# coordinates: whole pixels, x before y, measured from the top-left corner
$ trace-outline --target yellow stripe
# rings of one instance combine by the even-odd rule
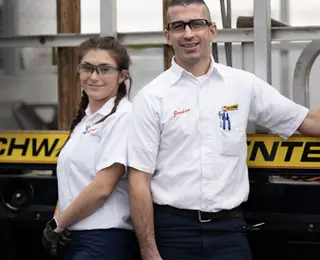
[[[320,138],[308,137],[300,135],[296,135],[285,141],[276,135],[249,134],[247,137],[248,147],[247,161],[249,168],[279,168],[320,169]],[[16,163],[39,164],[56,164],[59,150],[63,145],[68,135],[68,132],[53,131],[48,132],[0,132],[0,163]]]

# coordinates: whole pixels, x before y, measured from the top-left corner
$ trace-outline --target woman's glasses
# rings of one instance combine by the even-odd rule
[[[80,73],[91,74],[95,71],[100,75],[106,75],[113,71],[121,71],[119,68],[112,66],[108,64],[100,64],[96,66],[88,63],[82,63],[78,65],[78,72]]]

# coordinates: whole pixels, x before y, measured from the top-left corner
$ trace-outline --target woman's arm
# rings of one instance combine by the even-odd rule
[[[72,224],[81,220],[85,218],[90,215],[104,204],[105,201],[112,192],[116,186],[119,180],[124,173],[125,169],[123,165],[118,163],[114,163],[109,167],[103,169],[99,171],[94,179],[79,195],[65,210],[56,216],[56,220],[58,224],[59,228],[65,229]]]
[[[61,212],[60,209],[60,204],[58,199],[57,203],[56,208],[55,208],[53,216],[55,217],[59,216]]]

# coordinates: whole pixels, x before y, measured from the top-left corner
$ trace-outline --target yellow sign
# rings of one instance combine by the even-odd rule
[[[286,140],[283,139],[276,135],[268,135],[257,134],[253,135],[248,135],[247,141],[248,145],[248,151],[247,160],[249,168],[275,168],[282,169],[280,168],[303,169],[320,169],[320,138],[308,137],[300,135],[295,135]]]
[[[286,140],[281,139],[278,135],[249,134],[247,139],[248,149],[247,160],[249,168],[270,168],[313,169],[320,169],[320,138],[315,138],[296,135]],[[56,164],[58,155],[60,150],[68,136],[67,132],[58,131],[38,132],[28,132],[22,131],[20,132],[0,132],[0,163],[14,163],[37,164]]]
[[[35,132],[28,132],[22,131],[20,132],[0,132],[0,163],[14,163],[37,164],[56,164],[58,155],[60,150],[68,136],[67,132],[54,131],[44,132],[39,131]]]

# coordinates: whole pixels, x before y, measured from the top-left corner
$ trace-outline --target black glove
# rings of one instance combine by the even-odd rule
[[[43,245],[49,253],[53,256],[58,257],[62,256],[66,254],[69,248],[72,241],[71,235],[69,231],[66,229],[62,232],[58,233],[51,230],[47,222],[44,232],[43,230],[42,243]]]
[[[72,241],[71,232],[70,234],[69,230],[65,229],[62,233],[62,234],[59,239],[58,244],[58,251],[60,255],[66,255],[69,250]]]

